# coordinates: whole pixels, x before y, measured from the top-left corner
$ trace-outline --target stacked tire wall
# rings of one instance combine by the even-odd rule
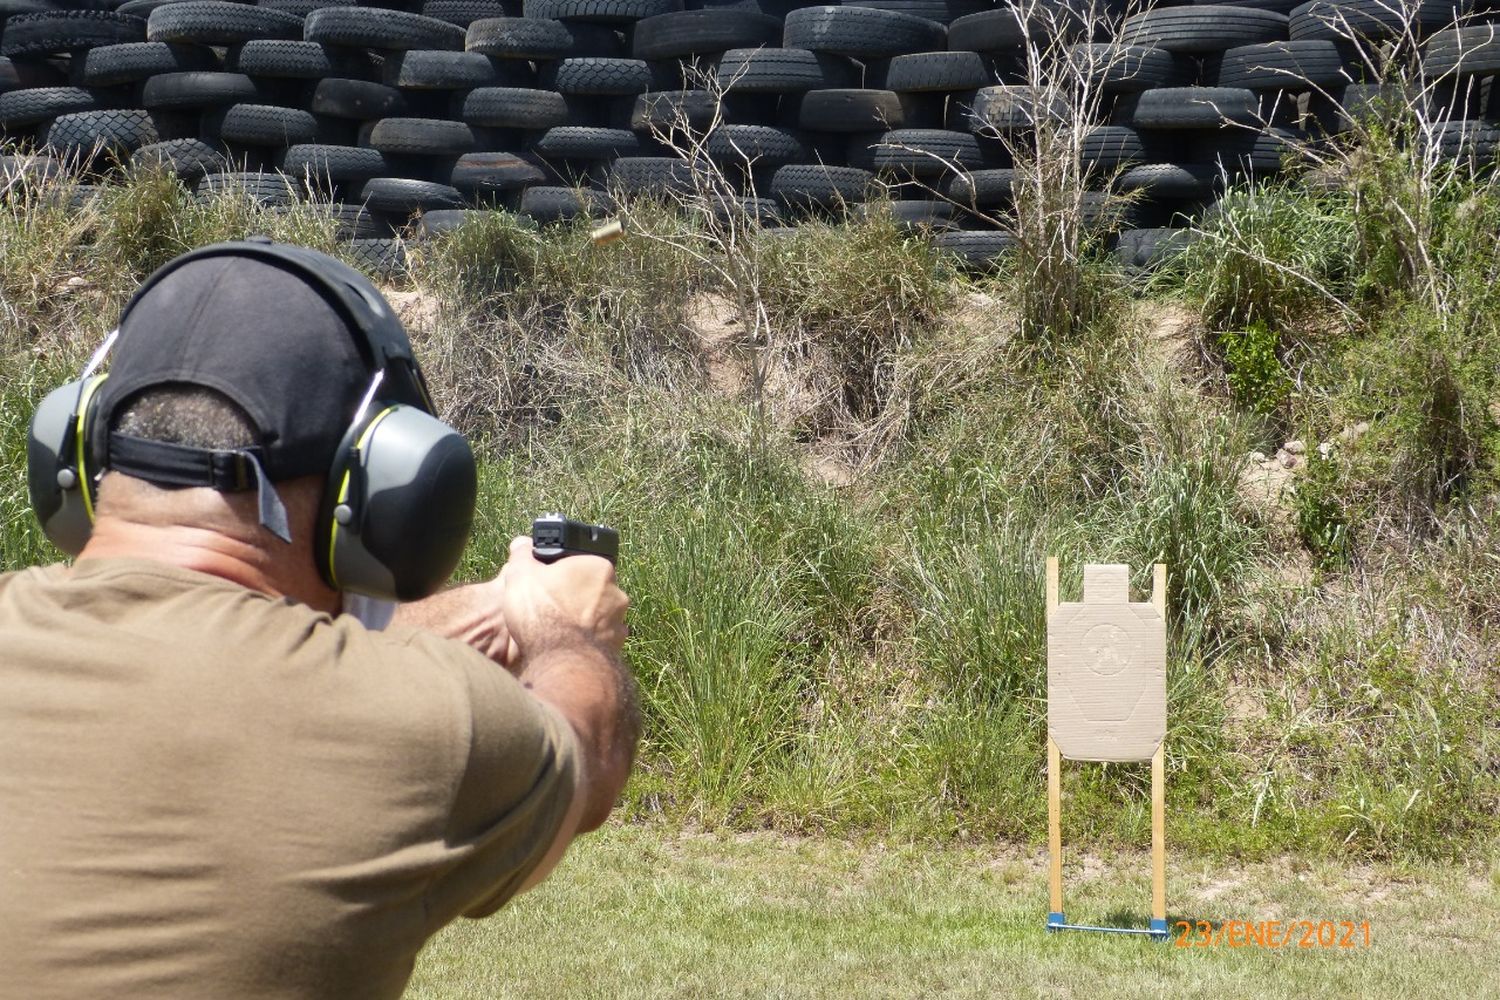
[[[1211,205],[1226,179],[1274,175],[1308,135],[1337,132],[1378,97],[1346,36],[1351,30],[1376,43],[1402,33],[1385,0],[1246,0],[1245,5],[1185,4],[1100,20],[1092,38],[1062,0],[1031,25],[988,0],[866,0],[837,7],[779,0],[592,0],[446,0],[353,7],[321,0],[98,0],[92,5],[0,0],[0,133],[15,149],[34,149],[97,171],[124,159],[164,163],[199,192],[233,187],[273,206],[313,195],[333,200],[348,237],[368,240],[377,256],[393,234],[441,231],[477,208],[504,207],[545,223],[608,208],[606,192],[646,193],[685,189],[688,166],[657,138],[676,122],[707,128],[706,151],[739,186],[738,210],[770,226],[851,208],[879,193],[899,218],[978,266],[996,259],[1010,238],[992,225],[1009,204],[1014,175],[1005,140],[1051,112],[1023,82],[1024,45],[1057,30],[1081,72],[1093,73],[1105,97],[1083,149],[1084,168],[1102,185],[1137,192],[1123,218],[1107,218],[1127,263],[1144,265],[1174,243],[1166,228]],[[1491,160],[1500,134],[1488,79],[1500,71],[1500,36],[1461,0],[1421,0],[1414,12],[1428,71],[1468,95],[1439,139],[1445,155]]]

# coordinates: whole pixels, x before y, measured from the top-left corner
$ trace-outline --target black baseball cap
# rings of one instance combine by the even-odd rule
[[[90,446],[105,466],[161,485],[210,486],[225,492],[260,488],[263,509],[280,504],[266,483],[325,473],[377,371],[396,372],[381,388],[380,397],[432,409],[403,328],[374,286],[347,265],[314,251],[257,240],[206,247],[168,263],[147,280],[122,315],[108,375],[97,391]],[[143,390],[164,385],[202,386],[223,394],[245,411],[256,429],[257,445],[247,449],[215,451],[131,439],[112,430],[118,412]]]

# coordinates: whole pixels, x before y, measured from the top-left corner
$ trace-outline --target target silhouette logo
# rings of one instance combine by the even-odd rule
[[[1128,667],[1132,659],[1127,654],[1128,648],[1134,645],[1125,631],[1114,624],[1102,624],[1090,629],[1084,638],[1083,645],[1090,658],[1089,668],[1095,673],[1107,677],[1115,676]]]

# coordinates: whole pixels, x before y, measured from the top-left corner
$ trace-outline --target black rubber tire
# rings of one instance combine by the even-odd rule
[[[881,176],[905,179],[934,179],[957,172],[967,172],[981,167],[985,161],[977,140],[972,133],[935,129],[896,129],[868,138],[860,137],[851,141],[848,152],[849,165],[873,171]]]
[[[597,25],[567,23],[556,20],[517,17],[488,19],[473,22],[467,30],[466,50],[502,59],[545,60],[590,56],[614,57],[623,54],[624,44],[618,33],[608,28]]]
[[[163,73],[217,69],[217,58],[211,48],[184,43],[134,42],[93,48],[82,57],[79,77],[85,87],[110,87],[139,81]],[[80,60],[74,59],[75,67]]]
[[[806,162],[811,152],[803,137],[792,131],[771,126],[749,125],[722,125],[709,134],[705,141],[705,149],[712,160],[735,167],[742,171],[775,168],[789,164]]]
[[[333,219],[335,226],[335,235],[342,240],[389,239],[392,234],[392,226],[378,218],[362,205],[331,202],[322,209]]]
[[[67,176],[67,170],[62,163],[48,156],[35,155],[21,156],[0,155],[0,190],[7,190],[19,184],[40,185]]]
[[[644,19],[635,25],[632,35],[632,51],[636,58],[651,60],[676,58],[735,49],[778,45],[782,37],[782,22],[777,18],[754,12],[720,8],[671,12]]]
[[[611,24],[628,24],[650,17],[683,9],[683,0],[524,0],[523,11],[525,17]]]
[[[783,166],[775,171],[768,192],[789,210],[814,211],[829,211],[864,202],[874,185],[874,176],[869,171],[853,167],[798,164]]]
[[[443,50],[410,50],[390,55],[384,60],[382,82],[400,89],[421,90],[469,90],[474,88],[496,86],[526,75],[515,63],[498,63],[481,53]]]
[[[549,159],[588,161],[608,160],[620,156],[642,155],[642,142],[633,131],[587,126],[559,126],[548,130],[534,141],[533,148],[537,153]]]
[[[519,203],[519,211],[541,225],[554,224],[585,216],[597,216],[608,209],[607,198],[599,191],[552,186],[530,186],[523,191]]]
[[[437,179],[458,190],[467,197],[482,199],[515,191],[532,185],[545,184],[552,178],[543,161],[532,154],[507,152],[472,152],[458,157],[453,166]]]
[[[365,144],[389,156],[409,155],[424,156],[456,156],[473,151],[478,147],[479,141],[473,128],[464,122],[416,118],[387,118],[375,122]]]
[[[607,187],[610,193],[632,197],[674,195],[688,195],[696,190],[693,172],[690,164],[676,156],[647,156],[643,157],[619,157],[608,166]]]
[[[1358,122],[1363,122],[1389,113],[1389,103],[1404,104],[1413,98],[1403,95],[1400,88],[1393,84],[1352,84],[1332,91],[1333,107],[1322,101],[1317,102],[1321,127],[1326,133],[1337,133],[1348,129]]]
[[[959,230],[934,234],[931,241],[934,248],[954,257],[959,265],[968,270],[986,272],[996,270],[1005,256],[1016,247],[1015,238],[1009,233],[998,230]]]
[[[768,48],[756,49],[740,48],[726,51],[717,63],[716,74],[718,84],[729,94],[767,94],[800,93],[810,90],[850,87],[859,85],[858,69],[845,58],[796,48]]]
[[[203,175],[193,189],[201,197],[237,192],[263,206],[284,206],[294,204],[301,200],[295,183],[292,179],[273,172],[222,172]]]
[[[277,39],[294,40],[303,37],[303,18],[271,9],[214,0],[186,0],[186,2],[168,4],[153,11],[148,19],[146,37],[153,41],[198,43],[208,45],[236,45],[257,39]]]
[[[908,54],[871,62],[866,68],[865,86],[873,88],[890,90],[897,93],[952,92],[975,90],[995,82],[995,75],[976,51],[945,51]]]
[[[1114,192],[1086,191],[1081,193],[1079,203],[1080,222],[1085,230],[1094,231],[1118,232],[1126,229],[1137,228],[1142,225],[1142,208]]]
[[[998,85],[980,89],[967,98],[950,102],[950,124],[986,136],[1033,130],[1038,122],[1045,119],[1063,120],[1068,110],[1061,94],[1049,94],[1045,89],[1021,85]]]
[[[417,14],[384,8],[335,7],[315,11],[306,18],[302,38],[321,44],[393,50],[427,49],[440,50],[460,50],[464,48],[465,30],[449,23]]]
[[[145,40],[146,20],[134,16],[99,10],[64,10],[13,16],[4,20],[3,32],[0,36],[0,55],[11,57],[35,57]]]
[[[1423,70],[1431,77],[1442,77],[1450,74],[1460,76],[1485,76],[1500,73],[1500,24],[1490,23],[1435,32],[1427,41],[1424,48]]]
[[[225,69],[257,77],[316,80],[331,77],[365,78],[373,73],[373,65],[367,54],[362,51],[349,49],[330,49],[315,42],[278,40],[252,40],[229,50],[225,63]]]
[[[244,103],[230,106],[207,113],[203,120],[203,134],[207,138],[248,146],[288,147],[292,145],[319,142],[321,132],[319,123],[312,113],[298,109],[267,105]]]
[[[1282,40],[1288,38],[1288,17],[1274,12],[1242,7],[1205,4],[1192,6],[1156,8],[1128,17],[1122,25],[1118,40],[1128,45],[1152,46],[1176,53],[1199,54],[1218,52],[1240,46]]]
[[[1081,36],[1086,21],[1078,12],[1081,2],[1061,2],[1035,5],[1031,8],[1029,18],[1023,20],[1024,9],[1008,7],[983,11],[957,18],[948,27],[948,49],[989,53],[1015,53],[1030,41],[1045,43],[1057,37],[1065,40]]]
[[[230,164],[224,152],[217,146],[196,138],[168,140],[144,145],[135,150],[131,158],[133,164],[138,166],[157,165],[165,167],[187,184],[192,184],[208,173],[218,173],[227,170]]]
[[[1289,158],[1296,159],[1300,148],[1307,141],[1305,136],[1292,130],[1278,129],[1259,131],[1232,129],[1216,135],[1205,136],[1194,142],[1192,161],[1223,167],[1231,177],[1254,176],[1272,176],[1282,173],[1285,161]]]
[[[638,95],[632,107],[629,122],[631,130],[642,135],[651,135],[654,131],[669,132],[680,130],[685,126],[688,130],[700,132],[711,126],[717,113],[718,103],[714,93],[704,90],[680,90],[676,91],[652,91]]]
[[[1080,75],[1107,94],[1133,93],[1152,89],[1186,84],[1193,75],[1182,59],[1164,49],[1138,45],[1130,46],[1112,43],[1080,43],[1069,48],[1067,58]]]
[[[782,225],[784,220],[779,203],[769,198],[741,198],[731,199],[715,199],[712,209],[713,216],[723,224],[731,222],[738,224],[750,223],[761,227]]]
[[[1139,164],[1123,172],[1115,181],[1115,188],[1123,192],[1140,191],[1154,199],[1193,200],[1210,198],[1221,186],[1223,175],[1217,164],[1162,164]]]
[[[183,0],[128,0],[115,8],[118,13],[127,14],[147,19],[154,10],[167,5],[183,2]],[[233,0],[233,2],[242,3],[249,6],[256,6],[255,0]]]
[[[601,96],[632,96],[652,90],[657,77],[646,61],[635,59],[596,57],[577,57],[562,60],[544,67],[539,76],[540,87],[568,95]]]
[[[1481,120],[1457,120],[1442,123],[1434,127],[1434,136],[1439,154],[1443,159],[1467,161],[1472,167],[1484,170],[1493,169],[1500,150],[1500,126],[1494,122]]]
[[[1260,103],[1254,92],[1243,88],[1179,87],[1163,88],[1122,97],[1116,106],[1115,115],[1118,122],[1144,130],[1216,129],[1227,123],[1250,126],[1256,123],[1260,110]]]
[[[1080,144],[1080,160],[1088,170],[1111,171],[1130,164],[1139,163],[1147,159],[1146,145],[1137,131],[1125,126],[1097,126],[1085,133]]]
[[[351,5],[348,0],[253,0],[256,6],[294,15],[305,19],[313,11],[327,7]],[[245,0],[236,0],[236,2],[245,2]]]
[[[485,87],[469,91],[459,106],[459,116],[470,125],[497,128],[507,128],[542,131],[556,126],[575,124],[572,112],[564,96],[553,91],[503,87]]]
[[[874,90],[841,88],[809,91],[790,99],[792,107],[787,110],[799,127],[813,131],[843,132],[883,131],[906,126],[906,107],[899,95],[887,90]]]
[[[520,0],[427,0],[422,6],[420,14],[465,28],[478,20],[519,15],[521,10]]]
[[[1304,0],[1235,0],[1229,5],[1238,7],[1260,9],[1282,14],[1289,15],[1292,10]],[[1193,3],[1200,4],[1211,2],[1210,0],[1192,0]]]
[[[390,281],[400,278],[407,272],[408,264],[404,242],[393,238],[350,239],[342,249],[352,265],[376,281]]]
[[[411,178],[387,177],[370,179],[361,186],[359,200],[373,211],[410,215],[418,211],[465,207],[462,195],[451,186]]]
[[[1408,10],[1393,0],[1311,0],[1293,9],[1290,16],[1289,37],[1296,40],[1307,39],[1348,40],[1352,37],[1369,41],[1387,40],[1400,37],[1404,30],[1403,19],[1407,13],[1412,17],[1412,29],[1420,37],[1443,30],[1453,25],[1456,14],[1462,11],[1464,6],[1459,0],[1421,0]]]
[[[161,141],[200,137],[202,109],[193,109],[179,110],[158,108],[150,110]]]
[[[947,25],[959,18],[993,8],[993,0],[848,0],[845,6],[859,6],[904,13]]]
[[[440,238],[453,232],[472,221],[484,218],[491,214],[490,210],[462,208],[464,209],[442,209],[424,212],[414,220],[411,226],[413,236],[420,239]]]
[[[901,199],[899,200],[871,202],[858,206],[853,216],[864,221],[872,221],[889,217],[903,233],[927,235],[934,233],[955,230],[954,218],[965,213],[947,202],[930,200]]]
[[[407,102],[400,90],[368,81],[327,77],[317,83],[309,103],[310,110],[316,114],[337,118],[364,121],[403,116],[407,109]]]
[[[268,91],[251,78],[243,74],[205,71],[190,71],[155,75],[146,81],[142,90],[141,103],[145,108],[170,110],[207,108],[242,103],[263,103]]]
[[[96,150],[102,155],[119,157],[148,144],[157,142],[159,138],[155,124],[150,114],[143,110],[117,110],[88,111],[60,116],[53,120],[46,133],[45,145],[63,160],[81,162],[93,158]]]
[[[13,130],[34,126],[58,116],[98,109],[99,101],[91,91],[70,87],[44,87],[10,91],[0,95],[0,127]]]
[[[1124,229],[1117,235],[1114,255],[1117,261],[1129,271],[1149,271],[1168,263],[1186,249],[1194,239],[1193,230],[1177,228]]]
[[[861,59],[884,58],[907,53],[930,51],[947,48],[947,32],[942,24],[906,14],[864,7],[813,6],[793,11],[785,20],[783,43],[787,48],[801,48]]]
[[[1008,168],[989,168],[943,178],[937,186],[937,190],[945,197],[962,206],[972,209],[987,209],[1011,204],[1014,191],[1015,169]]]
[[[1226,51],[1220,57],[1206,61],[1204,77],[1220,87],[1237,87],[1255,90],[1278,90],[1288,92],[1301,92],[1316,89],[1324,90],[1340,87],[1351,81],[1346,69],[1344,55],[1333,41],[1322,39],[1305,39],[1243,46]]]
[[[29,60],[14,61],[6,57],[0,57],[0,94],[13,90],[44,87],[62,86],[68,84],[68,76],[48,62]]]
[[[351,182],[362,183],[375,177],[387,176],[392,170],[383,153],[376,149],[325,144],[297,144],[287,148],[278,158],[278,167],[282,172],[303,182],[313,189],[324,190],[337,183]]]

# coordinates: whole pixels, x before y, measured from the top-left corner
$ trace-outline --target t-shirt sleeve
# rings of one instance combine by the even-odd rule
[[[575,794],[579,764],[576,738],[563,717],[531,695],[508,671],[475,653],[462,667],[467,680],[470,718],[467,761],[456,794],[445,835],[447,850],[459,860],[439,877],[429,898],[429,911],[443,923],[459,915],[475,918],[491,915],[510,900],[543,859],[556,836]]]

